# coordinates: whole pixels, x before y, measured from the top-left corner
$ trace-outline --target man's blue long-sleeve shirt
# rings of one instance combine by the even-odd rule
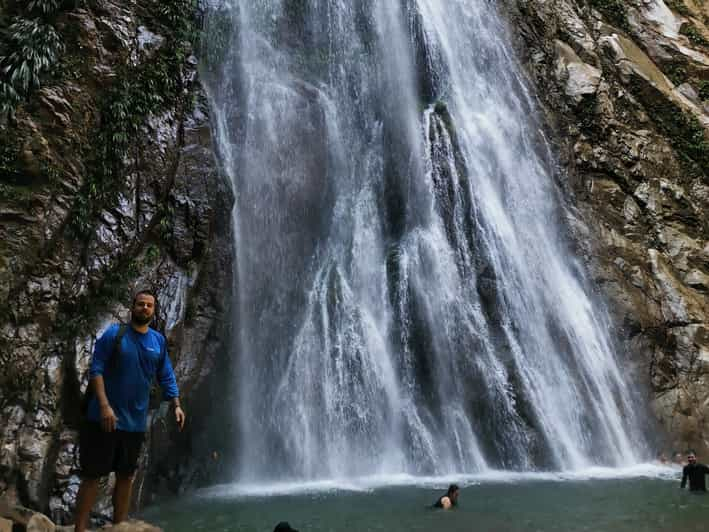
[[[115,360],[109,362],[112,356],[113,347],[120,325],[114,324],[108,328],[96,343],[89,373],[90,379],[102,374],[108,400],[117,418],[117,430],[132,432],[142,432],[146,431],[151,381],[156,377],[166,399],[171,399],[179,395],[174,372],[167,352],[166,341],[163,335],[152,329],[143,334],[128,326],[122,339],[120,352],[116,353]],[[88,405],[87,419],[100,422],[100,409],[97,398],[94,394]]]

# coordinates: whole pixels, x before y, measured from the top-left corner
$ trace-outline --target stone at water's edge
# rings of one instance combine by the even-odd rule
[[[0,501],[0,532],[12,532],[14,524],[29,532],[73,532],[74,525],[62,526],[56,526],[47,516],[24,507],[11,505],[4,502]],[[99,529],[114,532],[161,532],[161,529],[143,521],[132,519],[114,526],[109,525]]]
[[[163,529],[142,521],[130,519],[131,520],[112,526],[106,526],[99,529],[92,530],[91,532],[163,532]],[[72,524],[71,526],[57,526],[54,530],[57,532],[74,532],[74,528]]]
[[[562,183],[579,211],[570,214],[582,258],[587,261],[616,318],[615,335],[620,341],[625,368],[642,387],[669,439],[656,441],[658,452],[684,451],[688,446],[709,457],[709,85],[709,34],[707,5],[688,1],[634,0],[618,2],[555,0],[506,0],[500,4],[512,22],[516,44],[536,89],[569,180]],[[693,38],[678,29],[694,27]]]
[[[53,522],[46,516],[42,514],[34,514],[30,519],[27,524],[27,532],[54,532],[56,528]]]

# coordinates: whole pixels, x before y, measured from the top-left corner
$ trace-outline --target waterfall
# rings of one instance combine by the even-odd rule
[[[491,2],[483,0],[212,0],[206,31],[218,53],[204,54],[203,75],[211,102],[219,155],[235,191],[236,301],[234,318],[239,470],[239,480],[318,479],[405,472],[426,475],[478,472],[487,469],[569,469],[634,462],[644,450],[638,410],[617,361],[605,311],[591,296],[583,266],[567,251],[564,202],[554,181],[554,159],[536,121],[534,103],[510,46],[508,30]]]

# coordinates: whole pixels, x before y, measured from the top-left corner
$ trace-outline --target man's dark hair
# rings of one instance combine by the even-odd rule
[[[447,495],[450,495],[459,490],[459,486],[456,484],[451,484],[448,488]]]
[[[155,304],[156,308],[158,301],[155,292],[149,289],[142,289],[140,290],[134,294],[132,303],[131,308],[135,306],[137,299],[140,295],[147,295],[153,297]]]

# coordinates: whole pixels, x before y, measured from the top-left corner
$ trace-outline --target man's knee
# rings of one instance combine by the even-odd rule
[[[80,477],[80,490],[92,491],[97,490],[101,479],[101,477],[85,476]]]

